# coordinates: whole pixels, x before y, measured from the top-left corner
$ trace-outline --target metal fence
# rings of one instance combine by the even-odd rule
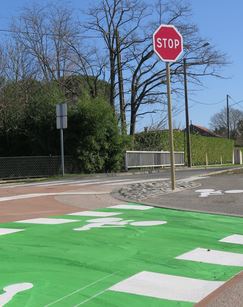
[[[169,166],[170,164],[170,152],[168,151],[126,151],[125,158],[125,167],[127,171],[130,168],[144,168],[148,167],[149,168],[156,167]],[[175,165],[179,166],[185,164],[184,159],[184,152],[174,152],[175,161]]]
[[[61,156],[19,156],[17,157],[0,157],[0,178],[4,179],[9,178],[23,178],[32,177],[51,176],[61,174]],[[72,158],[69,156],[65,156],[65,168],[66,172],[71,172],[72,166]]]

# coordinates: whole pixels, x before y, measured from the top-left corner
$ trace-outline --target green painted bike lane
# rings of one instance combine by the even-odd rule
[[[72,229],[86,225],[88,220],[95,217],[59,216],[55,218],[75,219],[80,221],[61,225],[40,225],[11,223],[1,224],[0,228],[16,228],[25,230],[18,233],[0,236],[0,289],[12,284],[26,282],[33,284],[33,288],[16,294],[6,306],[26,306],[30,307],[49,306],[79,306],[83,305],[93,307],[103,306],[108,307],[139,306],[143,307],[166,306],[192,306],[192,303],[164,300],[150,297],[111,291],[110,287],[127,278],[139,272],[146,271],[214,281],[225,281],[242,270],[242,267],[216,265],[175,259],[175,257],[199,247],[243,254],[243,246],[219,242],[220,239],[233,234],[243,234],[243,218],[187,212],[155,208],[146,211],[109,209],[98,210],[104,212],[122,212],[117,217],[133,221],[164,220],[168,224],[148,227],[135,227],[129,224],[122,227],[95,228],[85,231],[76,231]]]

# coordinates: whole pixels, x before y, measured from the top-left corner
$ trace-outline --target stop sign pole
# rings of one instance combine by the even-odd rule
[[[174,149],[173,131],[172,114],[171,92],[170,77],[170,63],[166,62],[166,69],[167,89],[167,93],[168,111],[168,115],[169,135],[170,153],[171,173],[171,186],[172,190],[175,190],[176,185],[175,168]]]
[[[168,112],[169,139],[170,149],[171,178],[171,187],[174,191],[176,186],[175,169],[174,148],[173,134],[172,113],[171,91],[170,78],[170,63],[175,61],[179,58],[183,51],[183,39],[181,35],[177,29],[172,25],[162,25],[153,33],[153,43],[154,51],[159,57],[162,61],[166,62],[166,74],[167,90]]]

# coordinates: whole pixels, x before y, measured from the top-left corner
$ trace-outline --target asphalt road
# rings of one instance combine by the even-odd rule
[[[68,179],[58,180],[51,180],[39,182],[25,183],[18,182],[0,185],[0,222],[14,221],[24,218],[45,217],[64,213],[77,210],[91,210],[106,207],[120,202],[114,198],[109,194],[114,190],[129,184],[156,181],[161,182],[170,180],[170,170],[166,169],[159,172],[148,174],[143,173],[129,174],[103,175],[80,177],[73,177]],[[212,196],[203,199],[198,197],[199,195],[192,190],[186,190],[182,192],[165,195],[157,199],[150,199],[146,201],[160,206],[199,211],[216,212],[242,215],[240,195]],[[201,181],[202,187],[207,188],[223,189],[228,188],[230,180],[233,187],[240,189],[242,185],[240,179],[236,182],[229,179],[226,175],[225,180],[219,180],[220,176],[215,179],[213,177]],[[222,168],[211,168],[209,169],[181,169],[177,170],[176,175],[177,179],[198,178],[198,176],[205,176],[214,171],[222,171]],[[232,205],[229,205],[227,199],[230,199],[230,204],[232,199]],[[216,184],[221,184],[218,188]],[[200,182],[200,179],[195,182]],[[240,174],[237,178],[242,176]]]
[[[200,185],[197,188],[166,194],[161,197],[154,197],[147,199],[145,203],[152,203],[162,207],[203,212],[231,215],[243,216],[243,173],[238,174],[221,174],[207,177],[196,182]],[[207,192],[207,190],[211,190],[211,192]]]
[[[125,173],[97,174],[77,176],[73,175],[64,179],[52,180],[54,179],[32,182],[25,182],[17,180],[14,182],[8,183],[8,180],[1,181],[0,188],[11,187],[17,187],[24,186],[29,187],[54,185],[59,186],[69,184],[80,184],[84,183],[88,185],[88,183],[93,184],[107,183],[120,180],[124,181],[124,184],[129,183],[129,181],[153,179],[165,179],[170,180],[170,168],[164,168],[166,169],[155,170],[152,172],[146,171],[142,172],[138,171],[132,171]],[[203,176],[213,172],[223,171],[229,169],[239,168],[239,166],[231,166],[227,167],[215,167],[195,169],[185,168],[176,168],[176,179],[182,179],[187,178],[193,176]]]

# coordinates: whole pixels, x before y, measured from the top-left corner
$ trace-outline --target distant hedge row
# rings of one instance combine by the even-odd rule
[[[191,137],[192,161],[193,165],[206,165],[206,155],[208,160],[208,164],[214,164],[227,163],[232,163],[232,156],[234,145],[234,141],[223,138],[210,137],[206,137],[192,134]],[[149,132],[143,132],[135,135],[133,145],[133,150],[162,150],[166,151],[169,150],[169,140],[168,131],[153,131]],[[185,160],[187,160],[186,140],[186,136],[184,132],[180,131],[174,130],[174,143],[175,151],[185,151]]]

